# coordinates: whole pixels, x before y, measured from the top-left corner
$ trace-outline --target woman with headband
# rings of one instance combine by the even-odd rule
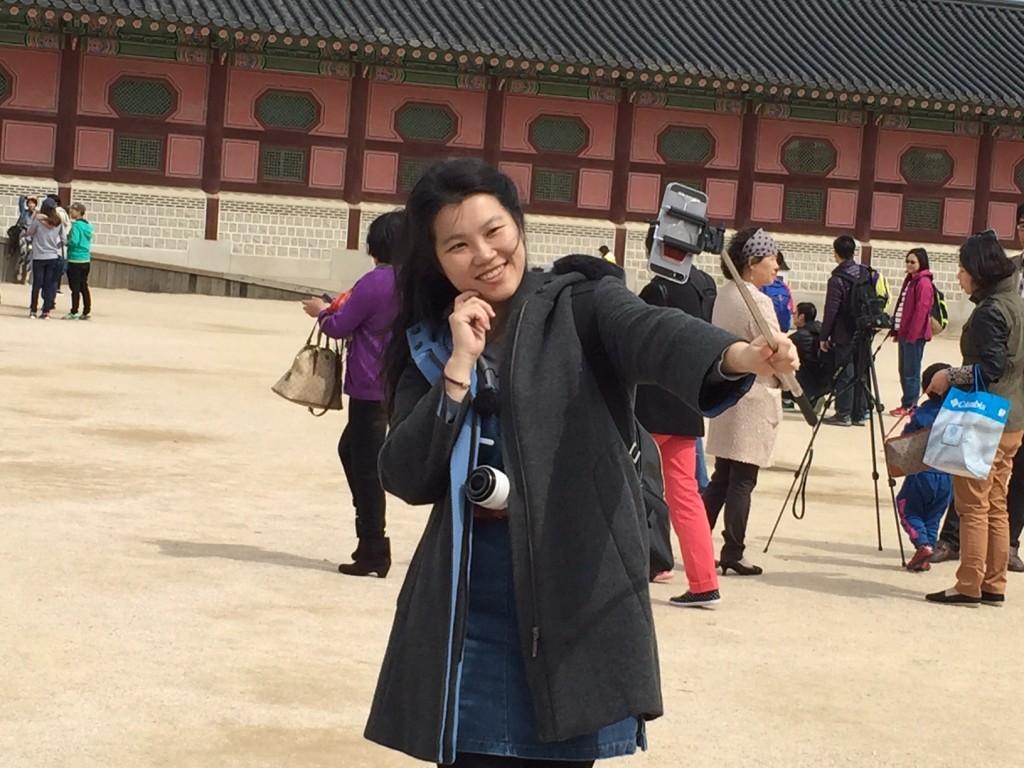
[[[724,576],[731,570],[742,576],[759,575],[764,571],[744,558],[745,538],[753,491],[757,484],[759,468],[771,465],[782,412],[780,381],[774,375],[758,376],[750,392],[735,406],[711,420],[706,445],[707,452],[715,457],[714,471],[710,484],[702,494],[710,525],[714,531],[723,506],[725,511],[724,543],[720,555],[720,566]],[[741,296],[740,290],[749,290],[764,319],[775,333],[780,329],[772,301],[759,290],[775,281],[778,271],[778,246],[770,235],[761,229],[747,229],[737,233],[729,244],[728,253],[746,284],[741,287],[737,282],[729,282],[720,290],[712,318],[713,324],[748,342],[762,335]]]

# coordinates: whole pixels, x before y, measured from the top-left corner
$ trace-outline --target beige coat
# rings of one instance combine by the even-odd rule
[[[714,456],[763,467],[771,466],[779,426],[782,416],[780,383],[775,377],[758,377],[750,391],[734,406],[710,421],[705,452]],[[745,340],[751,341],[761,335],[735,283],[729,282],[720,291],[714,307],[712,323]],[[748,287],[758,307],[774,332],[780,331],[772,300],[748,283]]]

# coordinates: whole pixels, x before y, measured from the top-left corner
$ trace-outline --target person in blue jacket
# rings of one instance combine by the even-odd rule
[[[938,541],[939,527],[944,513],[953,497],[952,475],[933,469],[928,469],[906,477],[897,498],[897,505],[902,524],[916,550],[906,568],[911,571],[926,571],[930,569],[929,559],[933,554]],[[943,399],[941,395],[929,394],[926,400],[912,411],[912,417],[902,433],[907,434],[930,428],[942,407]],[[935,373],[949,368],[949,364],[937,363],[928,367],[922,374],[923,387],[927,390]]]

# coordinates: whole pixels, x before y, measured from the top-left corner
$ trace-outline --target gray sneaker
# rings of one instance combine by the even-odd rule
[[[1019,547],[1011,547],[1008,565],[1008,570],[1012,572],[1024,572],[1024,560],[1021,559],[1019,551]]]
[[[954,549],[947,541],[940,540],[937,544],[932,555],[928,558],[928,562],[933,563],[941,563],[950,560],[959,560],[960,553],[958,549]]]

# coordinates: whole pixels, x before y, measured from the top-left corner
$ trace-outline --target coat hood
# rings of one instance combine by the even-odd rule
[[[625,272],[623,268],[616,264],[592,256],[577,254],[571,254],[557,260],[553,263],[550,271],[554,274],[561,275],[577,272],[585,276],[589,280],[596,280],[610,276],[625,280]]]

